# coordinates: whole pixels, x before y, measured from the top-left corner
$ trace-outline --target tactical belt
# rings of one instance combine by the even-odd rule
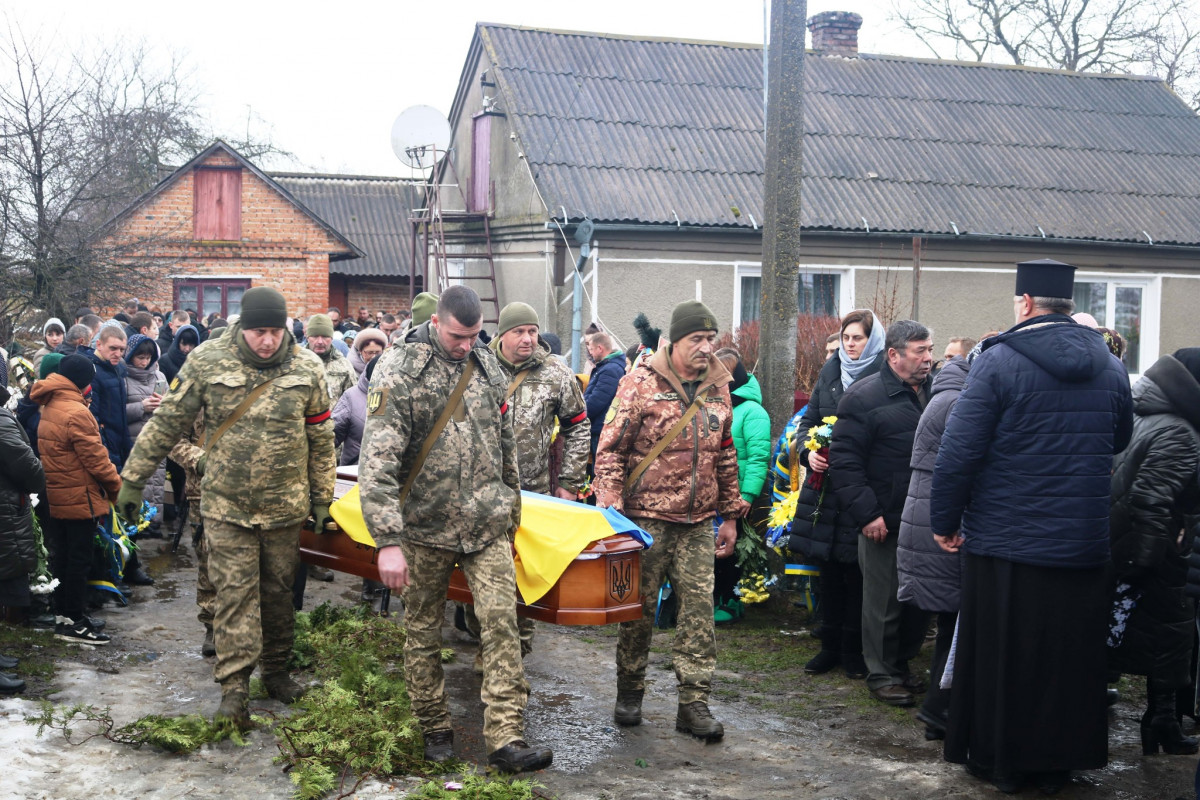
[[[399,495],[399,504],[402,509],[414,483],[435,443],[457,407],[461,402],[468,384],[474,371],[475,362],[468,357],[464,370],[441,413],[427,435],[415,459]]]
[[[626,495],[639,480],[652,463],[687,426],[706,400],[708,390],[706,389],[702,392],[698,393],[681,418],[635,467],[624,483]]]

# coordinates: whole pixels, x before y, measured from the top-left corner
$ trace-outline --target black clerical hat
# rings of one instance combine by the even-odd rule
[[[1062,298],[1072,298],[1075,267],[1052,259],[1042,259],[1018,263],[1015,296],[1029,295],[1033,297]]]

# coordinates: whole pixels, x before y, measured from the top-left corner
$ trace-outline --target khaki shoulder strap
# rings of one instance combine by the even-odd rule
[[[200,444],[202,450],[209,451],[216,443],[249,409],[260,396],[268,389],[275,378],[271,378],[253,389],[215,431]]]
[[[688,425],[706,400],[708,389],[698,394],[686,410],[681,418],[635,467],[626,480],[625,485],[625,493],[629,492],[642,476],[652,463],[666,448]]]
[[[276,375],[254,388],[250,392],[218,428],[210,436],[206,436],[199,445],[202,450],[209,451],[224,434],[245,414],[254,403],[269,387],[271,383],[282,375]],[[298,345],[294,345],[292,352],[293,356],[302,351]]]
[[[507,387],[505,397],[505,403],[509,400],[519,386],[533,370],[531,368],[520,372],[514,377]]]
[[[402,508],[412,488],[414,483],[435,443],[457,407],[461,402],[468,384],[474,371],[475,362],[468,357],[467,363],[462,374],[441,413],[427,435],[413,463],[406,480],[400,491],[399,498],[399,504]]]

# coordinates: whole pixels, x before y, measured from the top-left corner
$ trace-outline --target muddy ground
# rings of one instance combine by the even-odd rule
[[[624,730],[613,726],[615,628],[567,628],[540,624],[533,654],[525,662],[533,692],[527,714],[527,738],[554,747],[554,765],[536,776],[546,796],[570,800],[717,800],[770,797],[833,800],[998,797],[997,791],[943,761],[939,742],[926,742],[911,710],[889,709],[870,700],[863,684],[840,675],[806,676],[799,667],[816,649],[807,634],[807,612],[793,607],[790,596],[777,595],[769,605],[752,607],[745,620],[718,630],[720,654],[712,708],[726,726],[725,742],[708,746],[674,731],[675,697],[667,631],[656,633],[643,726]],[[72,746],[57,732],[38,738],[23,717],[37,711],[36,698],[109,707],[118,726],[147,714],[211,713],[219,701],[219,688],[211,681],[211,662],[198,654],[203,631],[194,618],[194,562],[190,552],[168,553],[164,542],[148,541],[143,557],[158,584],[137,591],[129,607],[104,609],[113,644],[96,649],[55,643],[50,635],[0,628],[0,652],[22,656],[29,686],[24,696],[0,700],[0,797],[72,800],[76,798],[287,798],[293,787],[277,763],[274,739],[264,731],[252,732],[244,748],[226,741],[185,756],[115,744],[98,737]],[[1195,756],[1141,756],[1136,726],[1141,710],[1136,683],[1124,683],[1124,699],[1113,709],[1108,768],[1077,776],[1060,797],[1169,800],[1187,795],[1196,764]],[[478,678],[470,671],[475,646],[447,625],[447,642],[459,655],[447,668],[459,755],[484,762]],[[308,608],[324,600],[350,605],[357,596],[358,579],[340,574],[334,583],[309,583]],[[416,781],[399,778],[389,783],[367,783],[351,796],[376,800],[400,796]],[[267,699],[253,704],[266,711],[286,713],[281,705]],[[73,739],[82,740],[91,728],[79,726]],[[58,669],[49,677],[51,658]]]

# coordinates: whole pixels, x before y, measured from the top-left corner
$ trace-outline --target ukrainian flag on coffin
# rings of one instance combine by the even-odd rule
[[[533,604],[549,591],[574,559],[593,542],[617,534],[628,534],[648,548],[654,542],[650,534],[613,509],[603,509],[546,495],[522,491],[522,521],[515,538],[515,560],[517,585],[525,604]],[[330,505],[331,514],[343,532],[356,542],[373,547],[375,543],[363,519],[358,485]]]

